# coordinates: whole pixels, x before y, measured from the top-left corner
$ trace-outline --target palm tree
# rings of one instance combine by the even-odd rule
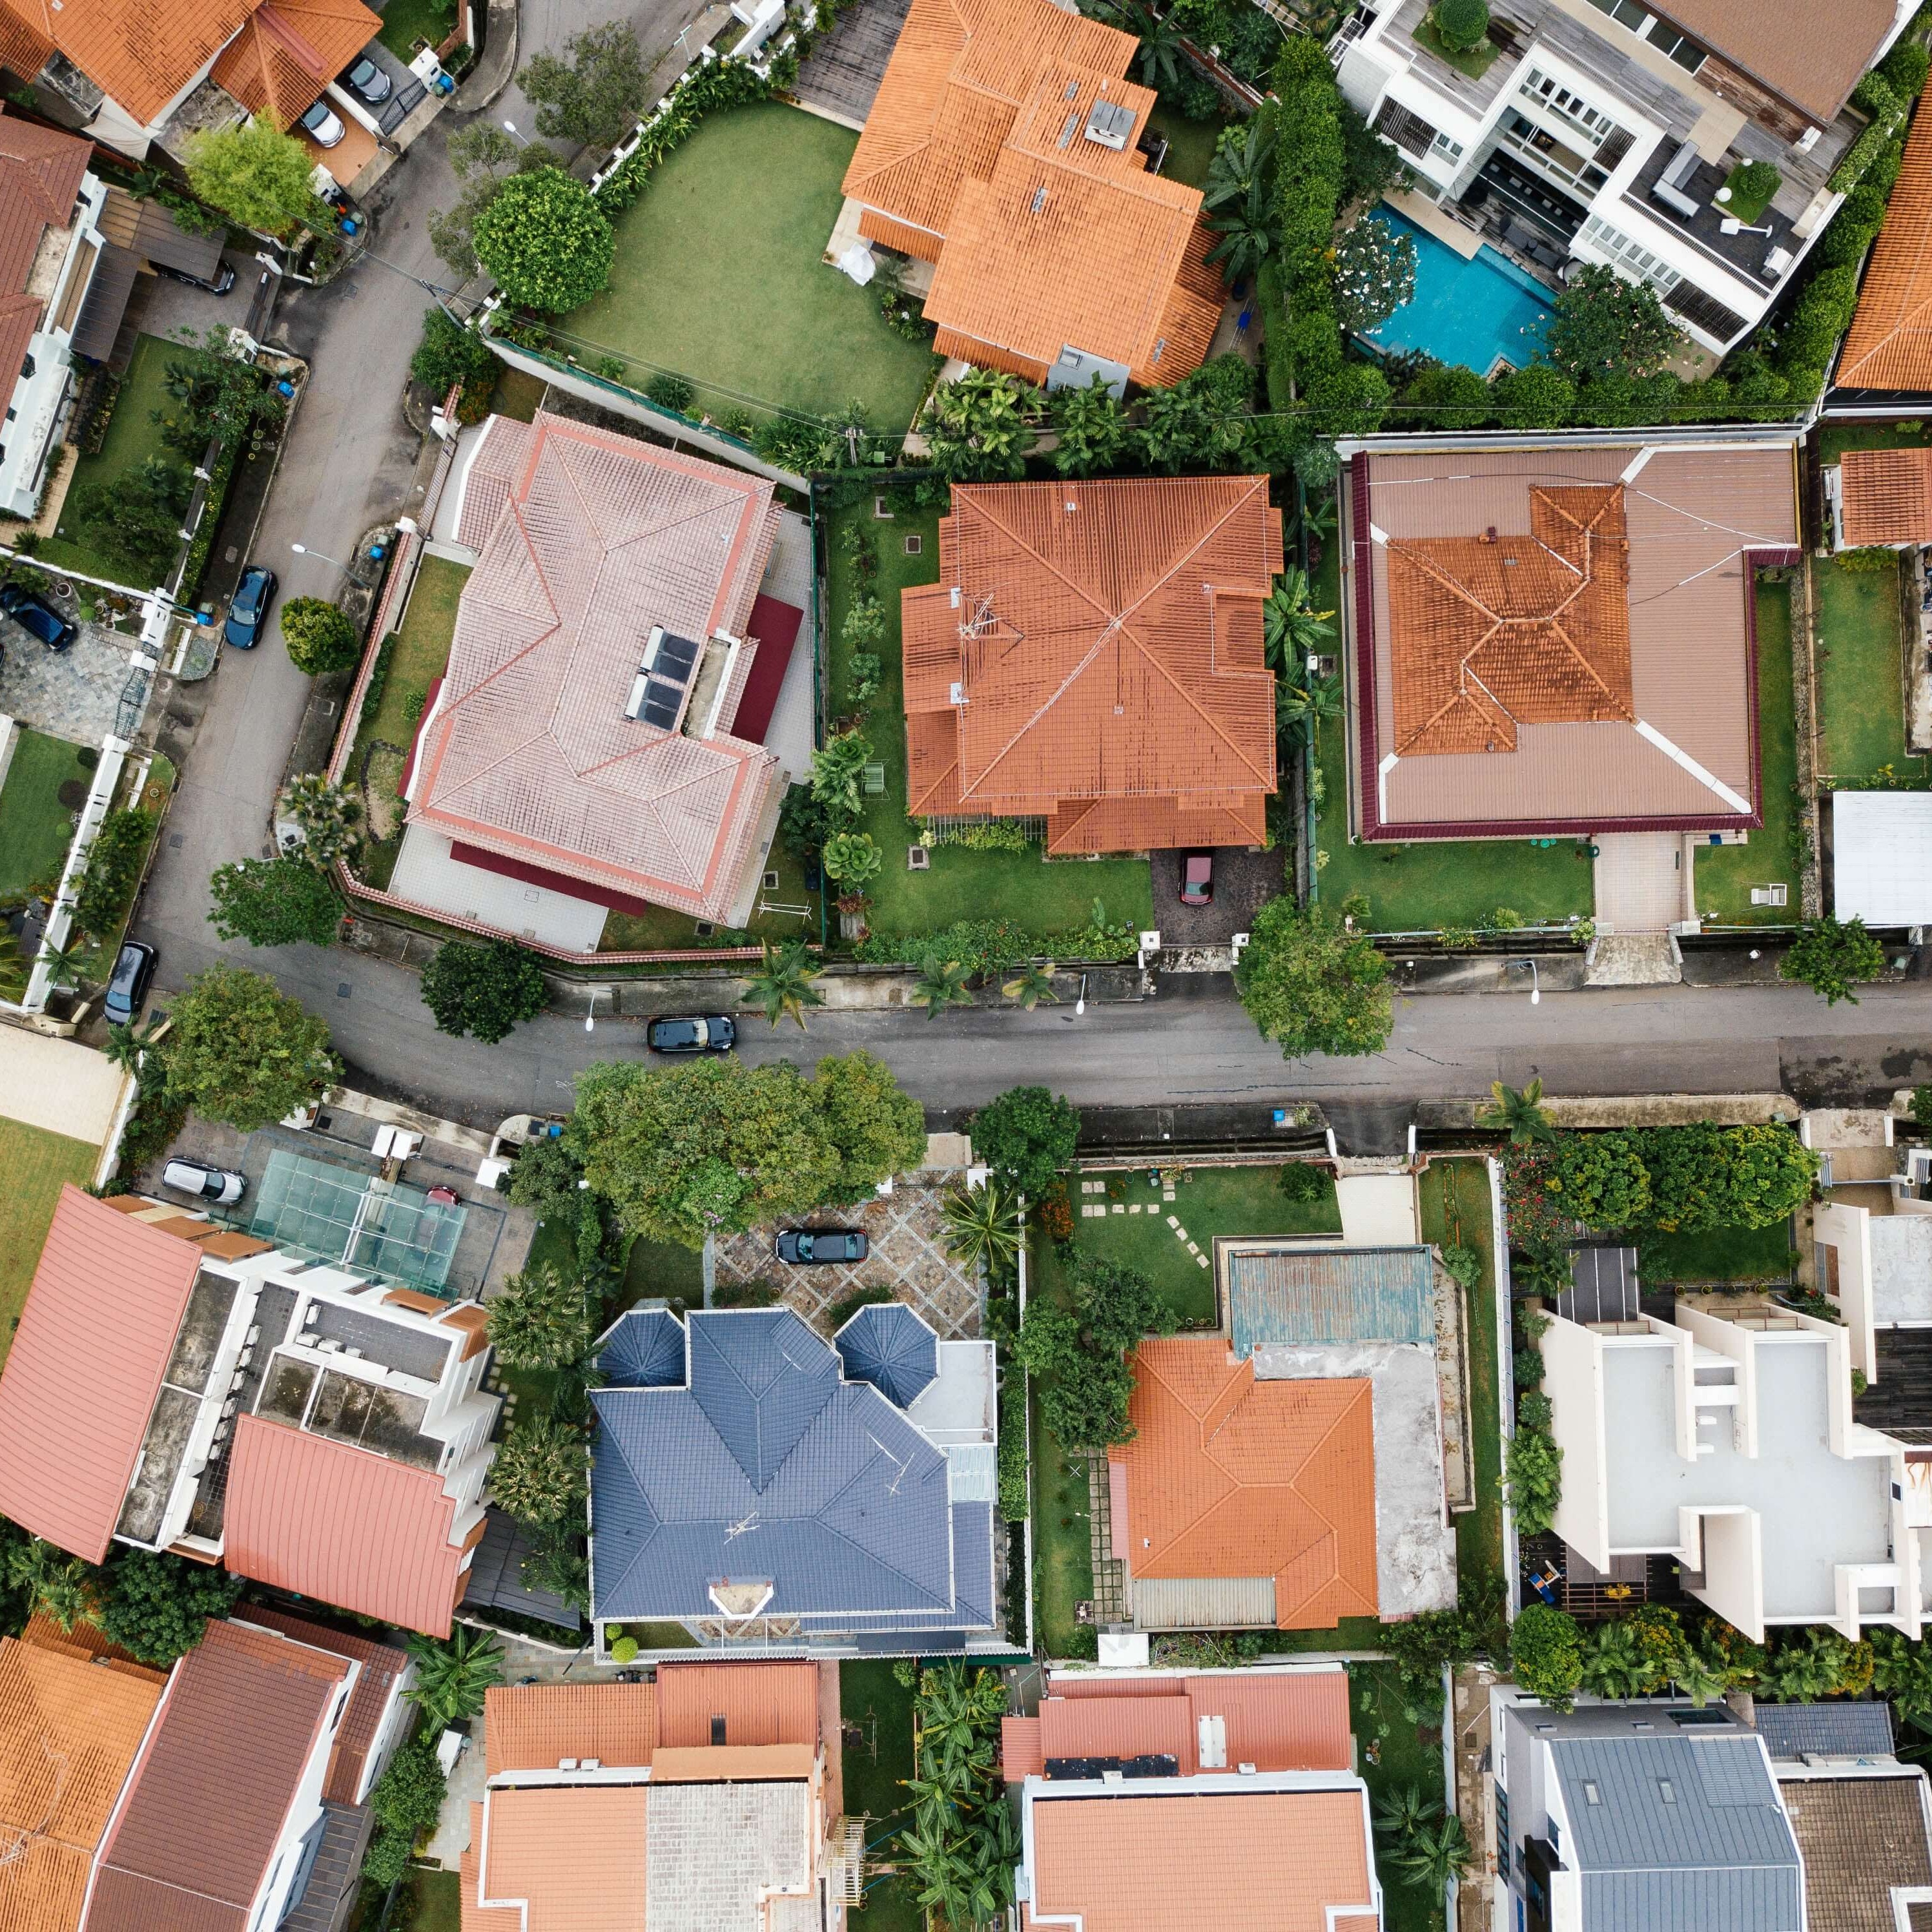
[[[39,963],[46,964],[51,970],[51,983],[55,986],[72,985],[78,978],[79,963],[86,953],[85,935],[76,926],[70,927],[70,935],[65,944],[57,944],[49,937],[44,937],[38,956]]]
[[[958,962],[928,959],[911,992],[913,1002],[925,1006],[929,1021],[950,1006],[970,1005],[973,998],[966,983],[970,976],[968,968]]]
[[[1399,1844],[1405,1844],[1430,1826],[1442,1810],[1440,1803],[1428,1797],[1417,1785],[1412,1784],[1394,1787],[1385,1793],[1375,1810],[1375,1827]]]
[[[547,1592],[580,1613],[590,1608],[590,1568],[587,1558],[574,1539],[547,1544],[523,1563],[524,1579],[537,1589]]]
[[[1646,1655],[1635,1630],[1627,1623],[1613,1622],[1598,1626],[1584,1651],[1582,1660],[1582,1680],[1586,1688],[1604,1697],[1622,1699],[1641,1695],[1649,1688],[1653,1675],[1652,1660]]]
[[[1284,680],[1278,683],[1276,693],[1278,730],[1285,732],[1299,729],[1313,742],[1323,723],[1341,716],[1342,707],[1340,680],[1331,678],[1310,678],[1304,686],[1295,686]]]
[[[1441,1894],[1451,1882],[1460,1882],[1473,1861],[1472,1852],[1459,1818],[1450,1814],[1418,1831],[1392,1856],[1391,1862],[1404,1873],[1408,1882],[1426,1887],[1432,1894]]]
[[[1040,1000],[1058,1004],[1058,997],[1052,987],[1054,962],[1049,959],[1028,962],[1016,977],[1004,983],[1001,989],[1004,998],[1017,1000],[1025,1010],[1032,1011]]]
[[[23,989],[28,976],[27,964],[16,937],[9,930],[0,926],[0,988]]]
[[[766,940],[760,968],[745,980],[746,1001],[760,1007],[773,1028],[787,1016],[796,1020],[802,1030],[806,1028],[805,1010],[823,1005],[823,997],[810,983],[823,969],[812,957],[803,940],[791,940],[777,949]]]
[[[1264,606],[1264,650],[1267,662],[1285,678],[1299,672],[1306,658],[1317,650],[1322,640],[1334,635],[1334,626],[1326,620],[1335,616],[1334,610],[1314,611],[1308,578],[1298,567],[1286,570],[1273,588]]]
[[[1523,1090],[1514,1090],[1498,1080],[1491,1084],[1494,1104],[1478,1117],[1478,1124],[1484,1127],[1507,1132],[1510,1145],[1521,1148],[1535,1143],[1554,1144],[1554,1131],[1543,1105],[1544,1084],[1540,1077],[1532,1079]]]
[[[1136,60],[1140,81],[1151,88],[1172,87],[1180,80],[1184,60],[1180,51],[1179,30],[1170,20],[1156,13],[1148,0],[1107,0],[1099,10],[1115,25],[1141,41]]]
[[[96,1610],[95,1573],[91,1565],[38,1538],[12,1548],[8,1553],[6,1570],[8,1584],[26,1595],[33,1610],[47,1616],[64,1631],[70,1631],[76,1623],[92,1619]]]
[[[1702,1708],[1713,1699],[1720,1696],[1727,1687],[1727,1675],[1688,1645],[1671,1662],[1671,1682],[1689,1700],[1694,1708]]]
[[[142,1054],[153,1042],[164,1016],[152,1013],[139,1028],[133,1025],[110,1023],[104,1052],[112,1063],[124,1072],[133,1076],[139,1072]]]
[[[1021,1237],[1016,1199],[995,1180],[991,1178],[976,1186],[955,1188],[944,1197],[942,1205],[943,1240],[947,1251],[975,1275],[983,1266],[990,1274],[996,1264],[1011,1263],[1017,1254]]]
[[[1242,284],[1256,274],[1276,242],[1276,215],[1273,197],[1264,178],[1258,176],[1247,184],[1245,192],[1209,217],[1208,225],[1220,238],[1206,259],[1220,264],[1224,280],[1231,285]]]
[[[417,1672],[417,1682],[405,1694],[422,1709],[431,1726],[439,1730],[483,1712],[486,1690],[502,1682],[502,1653],[494,1637],[470,1624],[457,1624],[447,1642],[412,1633],[408,1640],[407,1650]]]

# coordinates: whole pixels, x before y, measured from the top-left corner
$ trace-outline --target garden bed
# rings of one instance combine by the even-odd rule
[[[113,802],[113,810],[145,809],[153,818],[137,858],[129,869],[129,888],[118,910],[118,916],[100,931],[90,933],[91,946],[76,958],[76,977],[86,983],[101,984],[108,980],[133,908],[134,899],[160,833],[161,823],[176,782],[176,770],[170,760],[158,754],[152,759],[137,794],[128,773],[124,772]],[[98,850],[98,846],[90,853],[90,864]]]
[[[1922,789],[1929,782],[1927,760],[1906,754],[1899,575],[1896,561],[1876,570],[1850,569],[1836,559],[1814,562],[1814,630],[1820,740],[1819,790],[1893,784]]]
[[[913,1720],[914,1690],[898,1682],[890,1660],[846,1661],[838,1666],[842,1720],[859,1732],[860,1741],[844,1746],[842,1768],[844,1815],[867,1818],[865,1834],[868,1864],[892,1862],[892,1839],[908,1803],[903,1782],[914,1775]],[[849,1932],[923,1932],[926,1921],[906,1882],[898,1876],[868,1876],[863,1907],[848,1915]]]
[[[1442,1750],[1438,1736],[1425,1737],[1398,1672],[1388,1664],[1351,1664],[1352,1723],[1357,1742],[1358,1770],[1367,1785],[1372,1809],[1400,1788],[1413,1786],[1440,1804],[1447,1797]],[[1443,1897],[1429,1886],[1410,1882],[1382,1855],[1386,1848],[1378,1842],[1378,1869],[1384,1888],[1384,1932],[1442,1932],[1444,1924]]]
[[[1036,1636],[1037,1646],[1049,1658],[1066,1659],[1081,1654],[1076,1605],[1094,1597],[1088,1489],[1084,1460],[1069,1456],[1045,1425],[1035,1393],[1031,1420]]]

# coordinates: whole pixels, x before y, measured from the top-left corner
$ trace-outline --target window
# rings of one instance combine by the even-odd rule
[[[1676,28],[1630,0],[1591,0],[1591,4],[1640,38],[1646,40],[1668,58],[1690,72],[1695,73],[1706,59],[1706,50]]]
[[[1560,1856],[1561,1853],[1560,1832],[1557,1821],[1552,1817],[1546,1820],[1546,1837],[1551,1851]]]
[[[1508,1792],[1499,1783],[1496,1790],[1496,1812],[1497,1827],[1496,1852],[1498,1875],[1506,1880],[1510,1874],[1510,1842]]]
[[[1582,1789],[1586,1803],[1593,1806],[1600,1805],[1602,1801],[1600,1786],[1594,1780],[1586,1780],[1582,1783]]]
[[[1594,214],[1586,218],[1581,233],[1634,278],[1648,281],[1661,293],[1672,290],[1681,279],[1680,272],[1633,238]]]
[[[1519,86],[1519,94],[1534,104],[1558,112],[1595,148],[1619,130],[1612,118],[1534,66]],[[1621,152],[1627,152],[1629,142],[1626,140]]]
[[[1462,146],[1439,130],[1436,134],[1430,152],[1442,157],[1452,163],[1459,161],[1463,152]]]
[[[1673,1784],[1669,1778],[1658,1780],[1659,1796],[1664,1804],[1675,1805],[1678,1801]]]

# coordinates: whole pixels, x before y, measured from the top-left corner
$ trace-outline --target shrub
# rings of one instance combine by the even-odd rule
[[[561,313],[575,309],[607,286],[614,240],[609,222],[583,184],[558,169],[548,168],[508,178],[476,220],[474,244],[478,258],[510,302],[537,310]]]
[[[1520,1392],[1516,1399],[1516,1418],[1520,1426],[1526,1429],[1547,1429],[1553,1415],[1553,1406],[1550,1398],[1539,1390],[1532,1389]]]
[[[1832,1006],[1843,1000],[1858,1004],[1852,986],[1879,978],[1886,969],[1884,948],[1868,932],[1861,918],[1841,922],[1834,915],[1806,922],[1799,937],[1780,963],[1780,976],[1812,986]]]
[[[1651,1186],[1648,1223],[1671,1232],[1769,1226],[1785,1219],[1810,1196],[1818,1172],[1818,1159],[1786,1125],[1768,1124],[1722,1128],[1708,1124],[1640,1130],[1635,1136]]]
[[[886,626],[886,614],[881,600],[869,592],[862,592],[855,597],[848,610],[841,627],[841,637],[845,645],[855,650],[868,650],[883,640]]]
[[[1510,1631],[1510,1644],[1514,1677],[1518,1686],[1560,1711],[1569,1709],[1581,1678],[1581,1632],[1574,1617],[1551,1606],[1533,1603],[1521,1610]]]
[[[1900,40],[1876,70],[1897,98],[1906,102],[1916,98],[1924,91],[1932,59],[1923,43],[1908,37]]]
[[[621,1665],[630,1664],[638,1654],[639,1646],[636,1639],[627,1634],[618,1638],[609,1646],[608,1654],[613,1661]]]
[[[1030,1512],[1026,1443],[1025,1382],[1016,1366],[1009,1369],[1000,1397],[1000,1438],[998,1454],[999,1503],[1003,1519],[1011,1524],[1025,1521]]]
[[[361,635],[347,613],[328,600],[311,597],[291,598],[281,608],[281,631],[290,658],[300,670],[312,676],[338,673],[355,665],[361,654]]]
[[[1483,41],[1490,23],[1490,10],[1486,0],[1438,0],[1431,16],[1436,31],[1446,46],[1457,51],[1472,50]]]
[[[848,664],[850,684],[847,694],[848,702],[855,706],[867,704],[878,694],[882,679],[883,665],[880,656],[872,652],[855,651]]]
[[[1782,184],[1778,168],[1768,162],[1748,160],[1733,171],[1727,184],[1731,193],[1732,212],[1744,220],[1754,220]]]
[[[1560,1499],[1562,1452],[1546,1430],[1520,1427],[1508,1443],[1506,1476],[1508,1491],[1520,1532],[1534,1535],[1550,1530]]]
[[[1649,1178],[1631,1135],[1620,1131],[1558,1133],[1546,1189],[1559,1210],[1592,1229],[1629,1228],[1643,1223],[1650,1204]]]
[[[446,1781],[436,1756],[434,1740],[425,1735],[410,1740],[398,1748],[370,1795],[370,1803],[382,1824],[402,1838],[406,1847],[412,1849],[417,1838],[436,1825],[446,1792]]]
[[[498,360],[482,335],[460,326],[441,307],[431,307],[424,311],[422,338],[410,363],[410,374],[428,387],[439,402],[452,387],[461,386],[493,378]]]
[[[1858,574],[1874,574],[1898,569],[1900,553],[1890,547],[1874,545],[1848,549],[1838,553],[1833,560],[1840,570]]]
[[[74,909],[74,918],[83,930],[102,938],[111,934],[124,916],[136,885],[148,845],[158,821],[154,814],[139,808],[111,812],[102,822],[86,860],[86,872]]]
[[[694,386],[682,376],[668,371],[654,375],[646,384],[644,392],[647,399],[665,409],[680,414],[688,415],[697,395]]]
[[[1305,1204],[1334,1197],[1334,1184],[1332,1171],[1321,1163],[1298,1160],[1285,1162],[1278,1172],[1278,1186],[1283,1197],[1291,1202]]]

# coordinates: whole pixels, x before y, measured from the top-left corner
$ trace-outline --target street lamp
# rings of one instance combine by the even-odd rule
[[[593,988],[590,994],[590,1010],[587,1012],[585,1023],[585,1030],[587,1034],[594,1032],[595,1024],[594,1012],[596,992]]]
[[[1532,1006],[1540,1003],[1540,980],[1536,962],[1532,958],[1525,958],[1509,962],[1513,970],[1527,969],[1532,975],[1532,988],[1530,998]]]
[[[332,564],[347,573],[350,567],[339,560],[298,542],[291,543],[291,549],[296,554],[316,557],[319,560]]]
[[[1081,980],[1080,992],[1076,1000],[1076,1016],[1084,1015],[1085,1005],[1088,982],[1088,974],[1083,972]]]
[[[502,123],[504,130],[526,148],[530,144],[526,137],[524,136],[512,121],[506,118]]]

